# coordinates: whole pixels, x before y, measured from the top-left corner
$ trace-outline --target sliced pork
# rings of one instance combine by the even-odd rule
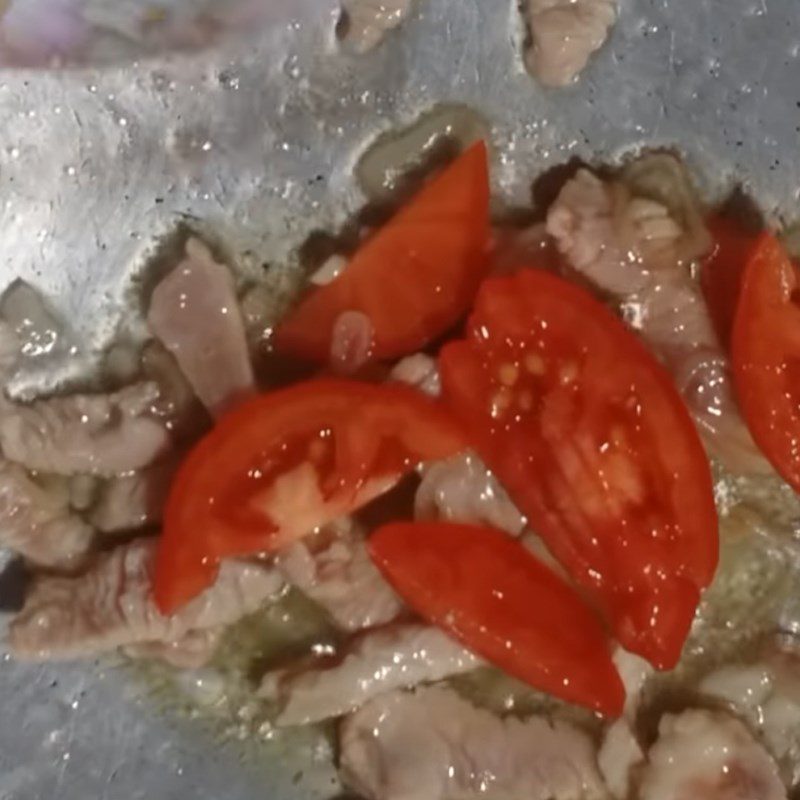
[[[407,623],[392,625],[367,632],[354,641],[341,661],[325,667],[274,672],[265,677],[261,693],[278,701],[281,709],[277,719],[279,726],[301,725],[341,716],[357,709],[376,696],[398,689],[439,680],[477,668],[483,662],[438,629],[422,624]]]
[[[412,0],[342,0],[343,18],[341,28],[341,38],[349,48],[358,53],[365,53],[377,46],[388,32],[398,27],[410,13],[412,6]]]
[[[94,532],[88,524],[70,509],[70,493],[67,483],[50,482],[47,486],[36,483],[22,467],[0,458],[0,545],[10,548],[34,564],[45,567],[63,569],[74,569],[86,555],[92,543]]]
[[[130,645],[124,648],[124,652],[131,658],[138,659],[157,660],[181,670],[195,670],[206,666],[212,658],[219,644],[222,634],[222,629],[218,628],[190,631],[179,639],[171,642],[148,642]]]
[[[704,678],[699,687],[701,695],[717,700],[746,721],[752,730],[756,731],[771,754],[779,763],[790,785],[800,785],[800,658],[796,653],[770,649],[761,661],[750,664],[728,665],[713,672]]]
[[[214,260],[208,248],[199,239],[191,238],[186,243],[185,258],[160,282],[153,293],[148,314],[148,324],[153,333],[175,357],[197,396],[213,415],[219,415],[239,399],[255,391],[255,382],[247,344],[244,324],[230,270]]]
[[[697,710],[690,710],[677,715],[664,715],[659,726],[659,738],[648,753],[648,763],[643,772],[639,797],[643,800],[687,800],[696,798],[706,800],[786,800],[787,792],[779,777],[777,765],[767,752],[753,737],[741,722],[726,714]]]
[[[769,472],[769,468],[753,442],[735,404],[728,361],[719,344],[699,288],[691,273],[690,265],[708,251],[711,242],[686,173],[678,159],[666,154],[647,156],[627,168],[621,181],[605,182],[587,170],[580,170],[564,187],[548,213],[547,229],[572,268],[601,290],[615,297],[631,325],[638,330],[674,374],[710,450],[731,470],[738,473]]]
[[[32,470],[67,475],[83,473],[110,477],[146,467],[161,455],[170,445],[170,436],[165,426],[152,416],[152,407],[161,394],[156,383],[142,382],[109,394],[59,396],[27,404],[5,403],[0,410],[0,445],[6,457]]]
[[[415,518],[426,520],[439,520],[494,526],[515,536],[521,535],[527,520],[518,510],[493,474],[474,453],[466,453],[423,467],[422,479],[415,498]]]
[[[617,8],[616,0],[523,0],[522,6],[531,35],[531,44],[526,53],[526,63],[530,72],[545,86],[560,87],[573,83],[586,66],[590,58],[605,42],[616,20]]]
[[[94,565],[83,574],[75,577],[39,576],[28,592],[23,609],[10,623],[8,641],[12,654],[18,658],[35,660],[66,659],[91,656],[123,646],[155,642],[176,643],[190,632],[217,628],[229,624],[254,611],[281,592],[284,584],[278,573],[269,566],[239,561],[227,561],[222,564],[217,583],[170,618],[158,612],[153,600],[151,579],[156,540],[144,539],[127,544],[99,557]]]
[[[130,531],[157,524],[161,521],[164,507],[174,475],[180,463],[178,458],[168,457],[138,472],[108,480],[99,489],[96,500],[89,514],[89,519],[98,530],[104,533],[114,533]]]
[[[287,580],[324,608],[334,624],[343,630],[351,632],[384,624],[392,620],[402,612],[403,604],[372,562],[367,551],[364,535],[348,522],[342,522],[298,542],[278,554],[275,563]]]
[[[437,686],[411,692],[397,691],[376,698],[343,722],[340,729],[340,773],[344,783],[369,800],[466,800],[491,797],[536,800],[600,800],[608,796],[597,770],[594,744],[586,734],[565,722],[536,716],[524,721],[512,718],[502,719],[488,711],[477,708],[451,690]]]

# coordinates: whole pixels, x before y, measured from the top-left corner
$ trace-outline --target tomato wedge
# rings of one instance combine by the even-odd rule
[[[371,385],[351,381],[318,379],[253,398],[228,414],[191,452],[177,474],[168,499],[156,565],[154,588],[156,602],[162,613],[172,613],[214,582],[220,559],[272,551],[353,510],[391,488],[401,476],[421,462],[451,456],[465,447],[461,429],[446,410],[414,389],[401,385]]]
[[[735,385],[742,412],[754,439],[770,462],[795,491],[800,492],[800,308],[797,303],[798,270],[783,246],[773,234],[765,233],[760,238],[745,268],[732,336],[732,357]]]
[[[757,237],[743,230],[741,226],[727,218],[719,216],[709,220],[707,224],[715,243],[712,251],[702,264],[701,279],[702,290],[718,336],[725,349],[729,349],[734,321],[744,270],[757,241]]]
[[[615,316],[583,290],[545,272],[525,268],[512,276],[487,280],[478,295],[466,340],[447,345],[441,353],[440,366],[445,398],[469,429],[481,454],[573,580],[599,605],[622,645],[664,669],[677,663],[702,590],[711,581],[718,560],[718,533],[710,470],[698,433],[669,375]]]
[[[610,656],[608,639],[598,618],[571,587],[507,534],[490,528],[444,523],[401,523],[384,526],[369,539],[371,557],[397,591],[419,614],[445,630],[474,652],[537,689],[608,715],[620,715],[624,702],[624,688]]]
[[[381,229],[358,250],[343,273],[326,286],[313,290],[280,324],[276,333],[276,348],[282,352],[318,363],[327,363],[331,357],[335,326],[343,314],[357,312],[366,316],[373,333],[367,361],[387,360],[416,352],[456,323],[468,310],[487,267],[489,240],[489,183],[486,145],[479,141],[430,182]]]

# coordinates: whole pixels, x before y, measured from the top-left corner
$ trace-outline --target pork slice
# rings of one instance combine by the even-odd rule
[[[532,45],[526,52],[526,63],[529,70],[543,86],[560,87],[573,83],[586,66],[590,58],[605,42],[616,19],[616,0],[523,0],[523,10],[531,33]]]
[[[659,738],[648,753],[648,762],[643,772],[639,796],[643,800],[687,800],[695,798],[709,800],[786,800],[787,792],[779,777],[777,765],[768,753],[752,736],[743,724],[728,714],[697,710],[689,710],[677,715],[664,715],[659,726]]]
[[[377,46],[388,32],[399,26],[410,13],[412,6],[412,0],[342,0],[342,8],[345,18],[343,41],[349,48],[358,53],[365,53]]]
[[[630,793],[634,772],[644,760],[644,752],[637,738],[635,730],[635,719],[640,703],[642,692],[647,681],[654,672],[653,666],[637,655],[628,652],[621,647],[617,647],[613,659],[626,690],[626,700],[623,715],[618,719],[608,722],[604,728],[598,755],[598,764],[602,775],[612,795],[619,800],[626,800]]]
[[[172,480],[180,464],[180,459],[176,457],[169,457],[138,472],[108,480],[100,487],[96,501],[89,515],[89,519],[96,529],[104,533],[114,533],[130,531],[160,523]]]
[[[190,631],[179,639],[169,642],[146,642],[129,645],[124,648],[125,654],[134,659],[143,659],[161,661],[171,666],[184,670],[195,670],[206,666],[213,656],[219,644],[222,634],[222,628]]]
[[[282,726],[301,725],[341,716],[357,709],[376,696],[398,689],[435,681],[475,669],[482,665],[482,661],[438,629],[421,624],[410,623],[392,625],[367,632],[353,641],[342,659],[333,665],[297,670],[283,670],[267,674],[262,685],[261,694],[279,701],[281,709],[276,723]]]
[[[83,473],[108,477],[143,468],[153,462],[170,446],[168,429],[151,415],[151,408],[159,396],[159,387],[154,383],[142,382],[109,394],[57,396],[27,404],[5,402],[0,410],[0,445],[6,457],[32,470],[67,475]]]
[[[442,800],[480,798],[524,798],[528,800],[592,800],[608,797],[597,770],[595,748],[589,736],[566,722],[537,716],[525,720],[503,719],[464,700],[450,688],[428,687],[413,692],[396,691],[376,698],[343,721],[340,730],[340,772],[343,782],[370,800]]]
[[[425,466],[422,471],[422,479],[415,498],[415,515],[417,519],[441,519],[455,522],[490,525],[506,531],[513,536],[521,535],[527,521],[516,507],[498,481],[477,455],[468,452]]]
[[[88,553],[95,532],[82,518],[70,510],[70,497],[67,485],[55,483],[45,486],[35,483],[22,467],[0,458],[0,545],[10,548],[34,564],[48,568],[74,569]]]
[[[275,565],[288,581],[321,606],[335,625],[344,631],[352,632],[384,624],[396,618],[403,609],[403,604],[370,559],[364,535],[348,523],[342,523],[301,540],[280,552],[275,559]]]
[[[215,585],[169,618],[157,611],[152,595],[152,571],[157,541],[150,539],[140,539],[99,557],[94,565],[83,574],[73,577],[40,576],[31,587],[22,610],[10,623],[8,640],[12,654],[20,659],[47,660],[88,657],[123,646],[142,643],[179,641],[190,632],[211,629],[231,623],[256,610],[282,590],[283,581],[276,571],[269,566],[234,560],[223,562]]]
[[[181,370],[190,382],[197,396],[211,413],[218,416],[239,399],[255,391],[255,382],[246,339],[244,324],[232,277],[228,269],[215,261],[207,247],[195,237],[186,242],[185,259],[162,280],[153,292],[148,315],[148,323],[152,332],[176,358]]]

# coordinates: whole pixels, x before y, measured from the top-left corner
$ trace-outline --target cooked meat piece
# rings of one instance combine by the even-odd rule
[[[642,658],[617,646],[613,658],[626,690],[626,702],[623,717],[608,723],[604,731],[598,755],[598,763],[600,771],[612,795],[619,800],[625,800],[629,795],[634,770],[644,761],[644,754],[634,732],[635,719],[645,682],[654,672],[652,666]]]
[[[572,83],[586,66],[592,54],[604,44],[616,19],[616,0],[523,0],[523,8],[532,38],[532,46],[526,51],[526,63],[530,72],[545,86],[560,87]]]
[[[527,521],[513,503],[493,474],[474,453],[465,453],[424,467],[421,482],[415,497],[415,518],[425,520],[438,519],[456,522],[488,525],[502,529],[514,536],[521,535]]]
[[[309,536],[284,550],[277,557],[275,563],[287,580],[324,608],[336,626],[345,631],[355,631],[384,624],[396,618],[403,608],[400,600],[372,562],[366,549],[364,536],[349,523],[343,522],[315,535]]]
[[[143,374],[147,380],[153,381],[159,386],[160,396],[153,405],[152,412],[165,426],[176,440],[192,443],[209,427],[211,419],[207,410],[195,395],[191,386],[181,370],[175,357],[158,341],[152,339],[144,348],[141,354],[140,365]]]
[[[397,691],[377,698],[343,721],[340,731],[340,773],[344,783],[369,800],[466,800],[490,797],[535,800],[590,800],[608,797],[597,770],[594,746],[587,735],[564,721],[533,717],[525,721],[513,718],[503,719],[486,710],[478,709],[449,689],[433,686],[412,693]]]
[[[18,337],[11,324],[0,318],[0,384],[5,384],[13,371],[20,356],[20,342]]]
[[[792,786],[800,782],[800,658],[794,653],[771,648],[762,661],[752,664],[741,664],[725,666],[707,675],[699,685],[700,694],[722,702],[747,722],[752,730],[757,731],[772,756],[777,759]]]
[[[223,563],[217,582],[207,591],[171,617],[162,616],[155,607],[151,590],[151,576],[157,540],[143,539],[117,548],[110,553],[99,556],[97,562],[84,574],[74,577],[40,576],[31,587],[22,610],[10,623],[8,640],[12,654],[21,659],[41,660],[89,657],[122,646],[143,643],[180,641],[189,632],[216,628],[231,623],[256,610],[282,590],[284,582],[273,568],[254,563],[230,560]]]
[[[365,53],[377,46],[388,32],[401,24],[411,11],[412,0],[342,0],[342,8],[344,21],[342,26],[343,40],[356,53]]]
[[[219,415],[234,402],[254,391],[255,383],[246,340],[244,325],[231,274],[226,267],[215,262],[208,248],[196,238],[190,238],[186,244],[186,258],[159,283],[152,295],[148,316],[149,328],[175,357],[198,397],[213,415]]]
[[[644,761],[644,754],[628,719],[618,719],[609,724],[604,732],[598,755],[598,764],[600,772],[611,794],[618,800],[625,800],[629,797],[633,770]]]
[[[79,473],[112,476],[143,468],[154,461],[169,446],[170,438],[166,428],[150,414],[151,405],[160,397],[157,384],[145,382],[133,385],[111,394],[73,395],[39,400],[29,404],[5,403],[0,411],[0,445],[6,457],[32,470],[69,475]]]
[[[433,358],[422,353],[418,353],[404,358],[393,367],[390,374],[390,380],[406,383],[419,389],[426,394],[433,397],[438,397],[441,391],[441,386],[437,363]]]
[[[179,459],[169,457],[139,472],[111,479],[104,483],[99,490],[98,497],[89,515],[90,520],[96,529],[104,533],[113,533],[131,531],[161,522],[164,507],[169,491],[172,479],[180,463]]]
[[[720,347],[704,301],[690,270],[690,264],[709,250],[710,240],[685,170],[677,159],[664,153],[634,162],[625,172],[630,182],[604,182],[587,170],[581,170],[566,184],[548,213],[547,228],[572,268],[621,303],[623,313],[675,375],[700,430],[713,454],[734,472],[762,472],[770,470],[752,440],[735,403],[727,358]]]
[[[322,667],[280,671],[268,674],[262,685],[261,695],[276,698],[282,705],[276,723],[283,726],[301,725],[341,716],[357,709],[376,696],[401,688],[439,680],[477,668],[482,662],[439,629],[421,624],[394,624],[368,632],[357,638],[339,663]]]
[[[222,636],[222,629],[215,628],[207,630],[191,631],[176,641],[168,642],[151,642],[129,645],[124,648],[124,652],[131,658],[138,659],[157,660],[179,669],[188,670],[199,669],[207,665],[213,656]]]
[[[35,564],[46,567],[64,569],[74,568],[83,558],[90,548],[94,533],[91,527],[69,509],[69,490],[66,484],[44,487],[34,482],[22,467],[0,458],[0,546],[9,547]]]
[[[57,367],[69,362],[74,364],[78,361],[79,347],[74,333],[41,293],[27,282],[18,279],[11,283],[0,298],[0,318],[9,325],[14,334],[16,346],[15,363],[10,366],[6,378],[13,395],[27,397],[35,387],[39,393],[53,390],[54,377],[59,374]],[[11,339],[7,343],[11,347]]]
[[[659,726],[659,738],[648,753],[648,763],[643,772],[639,797],[643,800],[686,800],[697,798],[711,800],[786,800],[787,793],[779,777],[776,764],[763,747],[756,742],[742,723],[727,714],[696,710],[690,710],[678,715],[664,715]]]

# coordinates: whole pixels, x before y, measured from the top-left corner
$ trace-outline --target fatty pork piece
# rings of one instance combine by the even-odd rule
[[[94,532],[90,526],[70,510],[70,494],[67,484],[51,481],[49,485],[39,485],[18,465],[0,458],[0,546],[8,547],[38,566],[60,569],[71,569],[76,567],[87,553],[92,543]]]
[[[255,391],[255,382],[247,344],[244,324],[232,277],[227,267],[216,262],[207,247],[198,239],[191,238],[186,242],[185,257],[158,285],[152,295],[148,316],[150,330],[176,358],[181,370],[190,382],[197,396],[211,413],[217,417],[239,399]]]
[[[650,664],[643,659],[618,647],[613,657],[626,691],[626,701],[623,715],[618,719],[608,722],[603,732],[601,744],[598,753],[598,766],[611,794],[619,800],[626,800],[630,793],[630,788],[634,771],[644,761],[644,754],[635,732],[635,719],[644,685],[654,671]]]
[[[639,797],[643,800],[687,800],[693,798],[714,800],[786,800],[787,792],[779,777],[777,766],[765,749],[755,740],[743,724],[728,714],[690,709],[678,715],[664,715],[659,726],[659,738],[649,751],[647,764],[642,774]]]
[[[157,524],[162,520],[163,512],[173,477],[180,464],[179,457],[168,457],[140,471],[108,480],[99,489],[96,501],[87,516],[94,527],[102,533],[116,533],[130,531]]]
[[[149,642],[130,645],[123,648],[125,654],[134,659],[141,659],[161,661],[178,669],[187,670],[199,669],[207,665],[214,655],[222,637],[222,628],[213,628],[212,629],[191,631],[177,640],[169,642]]]
[[[340,774],[344,783],[369,800],[469,800],[473,798],[524,798],[528,800],[597,800],[608,797],[597,770],[594,745],[587,735],[566,722],[535,717],[525,720],[500,718],[489,711],[477,708],[448,688],[430,687],[411,692],[396,691],[377,698],[343,721],[340,730]]]
[[[701,695],[718,701],[747,722],[751,729],[757,732],[771,754],[780,764],[792,785],[800,784],[800,658],[796,653],[775,650],[766,653],[763,660],[755,663],[730,665],[720,668],[704,678],[699,687]]]
[[[109,394],[57,396],[27,404],[5,402],[0,409],[0,446],[6,457],[32,470],[64,475],[87,474],[109,477],[140,469],[150,464],[170,446],[170,436],[164,425],[152,415],[152,408],[160,394],[159,386],[151,382],[142,382]]]
[[[342,26],[342,38],[346,45],[356,53],[366,53],[378,45],[388,32],[398,27],[410,13],[412,6],[412,0],[342,0],[343,21]]]
[[[321,606],[337,627],[344,631],[351,632],[384,624],[396,618],[403,609],[403,604],[370,559],[363,533],[347,522],[341,522],[303,539],[280,552],[275,559],[275,565],[288,581]]]
[[[75,577],[39,576],[29,590],[23,610],[10,622],[8,640],[12,655],[26,660],[51,660],[90,657],[123,646],[149,642],[178,642],[190,632],[217,628],[234,622],[259,608],[269,599],[281,592],[284,583],[272,567],[241,561],[227,561],[222,564],[217,583],[170,618],[159,613],[153,600],[151,580],[156,540],[143,539],[119,547],[109,553],[99,556],[95,564],[83,574]]]
[[[733,472],[746,473],[770,471],[741,419],[733,394],[729,363],[719,344],[698,285],[691,275],[690,264],[708,251],[711,243],[685,171],[677,158],[664,154],[645,157],[628,168],[621,182],[604,182],[585,169],[566,184],[548,213],[547,228],[570,266],[601,290],[619,301],[628,319],[672,371],[710,450]]]
[[[354,641],[343,658],[337,663],[328,666],[283,670],[268,674],[262,683],[261,694],[279,701],[281,709],[276,724],[283,726],[301,725],[341,716],[357,709],[376,696],[398,689],[435,681],[476,669],[483,662],[439,629],[422,624],[408,623],[391,625],[364,633]]]
[[[493,474],[474,453],[465,453],[432,464],[423,468],[421,481],[415,497],[415,518],[424,520],[439,519],[455,522],[489,525],[506,531],[513,536],[521,535],[527,521],[513,503]]]
[[[616,0],[523,0],[523,11],[530,31],[532,42],[526,53],[526,64],[530,72],[545,86],[560,87],[573,83],[586,66],[590,58],[605,42],[616,19]]]

